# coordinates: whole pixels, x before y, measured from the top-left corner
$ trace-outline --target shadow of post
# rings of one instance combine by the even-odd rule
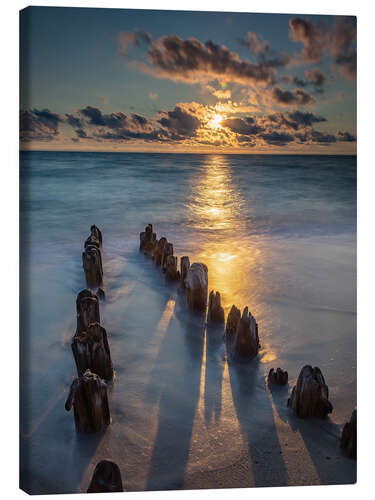
[[[275,424],[272,406],[268,397],[263,373],[260,373],[260,361],[256,358],[249,361],[232,360],[228,361],[230,381],[234,405],[243,438],[247,446],[255,484],[250,486],[260,487],[283,486],[287,485],[287,474]]]
[[[186,306],[180,307],[183,299],[181,296],[175,316],[171,321],[163,340],[152,374],[152,387],[157,383],[159,392],[158,428],[153,447],[148,476],[146,490],[166,490],[183,488],[185,472],[189,456],[190,444],[195,416],[200,395],[200,383],[203,353],[205,326],[205,316],[191,314],[185,310]],[[173,379],[169,377],[168,363],[174,363]],[[185,347],[187,356],[177,356],[178,351]],[[155,396],[148,390],[148,396],[156,400]]]
[[[314,418],[306,419],[302,419],[296,416],[291,409],[287,407],[288,394],[289,385],[281,388],[270,388],[270,393],[279,418],[289,425],[292,431],[300,433],[300,435],[322,485],[343,484],[354,484],[356,481],[356,461],[350,459],[343,455],[340,448],[339,441],[341,433],[340,426],[335,423],[328,417],[324,419]]]
[[[224,330],[222,325],[208,324],[206,331],[206,343],[205,376],[204,398],[205,418],[207,426],[214,417],[216,424],[220,419],[222,404],[222,379],[224,367],[225,355],[223,340],[223,332]]]

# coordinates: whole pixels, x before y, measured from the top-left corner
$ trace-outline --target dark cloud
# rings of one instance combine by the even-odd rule
[[[210,40],[203,43],[195,38],[183,39],[176,35],[170,35],[148,42],[149,46],[147,53],[148,62],[151,66],[141,64],[137,65],[141,70],[152,73],[160,77],[168,77],[172,79],[181,79],[189,81],[195,81],[206,76],[208,80],[221,77],[229,81],[234,81],[244,83],[255,82],[268,84],[274,81],[276,67],[287,64],[288,56],[284,55],[267,60],[261,60],[255,64],[247,60],[241,59],[236,52],[231,51],[223,45],[218,45]],[[121,33],[120,46],[131,44],[135,45],[136,34],[130,33]]]
[[[315,93],[323,93],[324,89],[323,88],[326,78],[325,74],[318,68],[313,68],[305,71],[305,79],[296,76],[294,77],[291,75],[284,75],[279,78],[279,83],[290,84],[294,84],[301,88],[309,87],[313,87]]]
[[[84,139],[89,138],[85,130],[81,128],[79,128],[75,130],[76,134],[77,134],[78,138],[80,138]]]
[[[164,140],[167,135],[163,130],[154,127],[151,121],[140,115],[133,113],[129,116],[120,111],[108,114],[103,113],[100,108],[87,106],[78,112],[86,121],[86,125],[96,127],[90,137],[83,127],[83,120],[73,115],[67,122],[74,127],[79,122],[82,126],[75,129],[77,136],[82,139],[111,140],[124,141],[134,139],[142,139],[146,141],[155,141]]]
[[[233,118],[227,119],[222,121],[222,126],[227,127],[233,132],[246,136],[255,135],[259,134],[264,129],[258,125],[254,124],[254,119],[250,117],[248,118]]]
[[[267,124],[269,123],[277,125],[279,127],[285,127],[296,131],[302,128],[311,127],[314,123],[327,122],[326,118],[314,114],[310,112],[303,112],[296,110],[297,111],[286,113],[287,114],[280,113],[276,113],[264,116],[264,123]]]
[[[178,138],[191,137],[195,135],[196,131],[202,124],[201,120],[192,113],[186,110],[181,108],[180,106],[176,106],[173,111],[163,112],[162,113],[164,116],[157,121],[172,134],[172,136]]]
[[[336,142],[336,138],[334,135],[330,134],[323,133],[312,129],[311,134],[311,140],[318,143],[325,144],[335,143]]]
[[[303,48],[299,57],[301,61],[310,63],[313,62],[319,62],[327,45],[327,36],[326,32],[318,28],[310,21],[298,17],[290,20],[289,24],[290,30],[290,36],[293,41],[303,43]]]
[[[67,123],[74,128],[74,127],[78,128],[82,128],[83,126],[83,121],[78,117],[71,114],[66,113],[65,115]]]
[[[324,117],[313,114],[315,113],[307,112],[302,112],[297,110],[293,112],[292,112],[287,115],[291,123],[297,124],[297,129],[301,126],[305,127],[310,126],[311,126],[315,123],[325,122],[328,121]]]
[[[289,143],[294,141],[294,136],[288,133],[282,133],[274,131],[272,131],[272,132],[260,134],[260,136],[263,140],[269,144],[273,145],[282,146],[286,145]]]
[[[139,114],[133,113],[129,116],[120,111],[108,114],[103,113],[101,109],[96,107],[88,106],[78,111],[80,116],[71,115],[67,121],[75,130],[77,137],[81,139],[88,139],[120,141],[124,141],[135,139],[164,142],[173,141],[180,141],[194,136],[197,130],[202,124],[201,120],[196,116],[193,109],[186,109],[182,106],[177,105],[173,110],[167,111],[160,111],[160,118],[156,121],[157,127],[154,122]],[[90,137],[83,126],[84,122],[93,131]],[[78,123],[82,126],[77,127]]]
[[[337,140],[343,142],[354,142],[356,141],[356,137],[348,132],[343,132],[339,131],[337,134]]]
[[[356,75],[357,57],[357,52],[354,46],[356,42],[356,19],[353,17],[340,17],[335,20],[331,45],[331,54],[340,70],[343,75],[344,76],[349,79],[354,79]]]
[[[292,92],[287,90],[283,90],[279,87],[274,87],[271,94],[273,101],[281,105],[305,105],[314,103],[315,101],[314,97],[310,94],[301,89],[297,89]]]
[[[40,110],[34,109],[32,110],[22,110],[20,113],[20,137],[21,141],[39,140],[44,141],[48,141],[54,139],[56,139],[59,134],[59,125],[63,122],[63,118],[61,116],[46,109]]]
[[[127,123],[127,117],[124,113],[120,112],[113,113],[109,114],[103,114],[101,110],[96,107],[88,106],[85,108],[80,110],[80,114],[84,116],[88,121],[90,125],[100,126],[104,126],[108,127],[112,129],[117,129],[125,127]]]

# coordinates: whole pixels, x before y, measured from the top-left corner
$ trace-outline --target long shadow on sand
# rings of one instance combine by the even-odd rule
[[[181,489],[183,485],[185,472],[189,456],[190,444],[196,410],[200,393],[200,382],[204,340],[205,320],[204,316],[191,314],[186,309],[185,297],[180,295],[177,299],[175,316],[171,321],[165,335],[152,373],[150,389],[147,396],[159,400],[158,421],[158,427],[153,447],[146,489],[151,490],[160,490]],[[169,376],[168,366],[174,362],[173,378]]]
[[[205,371],[204,404],[206,425],[209,425],[212,419],[219,423],[222,407],[222,382],[224,366],[225,353],[223,341],[223,336],[224,330],[223,326],[209,323],[206,330],[206,348]]]
[[[282,388],[271,388],[270,391],[274,406],[281,420],[288,424],[293,432],[298,432],[303,440],[306,449],[322,484],[328,485],[333,484],[352,484],[356,482],[356,462],[344,456],[340,450],[339,441],[342,429],[328,417],[324,419],[312,418],[314,419],[301,419],[294,415],[291,409],[287,407],[287,402],[289,395],[289,385]]]
[[[272,406],[267,395],[265,381],[258,359],[244,361],[232,359],[228,361],[230,381],[234,405],[240,425],[242,436],[247,446],[254,478],[254,485],[249,482],[249,486],[263,487],[268,486],[283,486],[287,484],[287,475],[277,432],[275,425]]]

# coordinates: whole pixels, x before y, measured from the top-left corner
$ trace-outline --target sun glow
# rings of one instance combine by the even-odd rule
[[[223,121],[223,116],[219,114],[215,114],[211,121],[211,126],[214,128],[219,128],[221,125],[222,119]]]

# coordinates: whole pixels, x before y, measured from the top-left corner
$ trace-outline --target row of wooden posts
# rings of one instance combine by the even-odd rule
[[[180,281],[181,286],[186,292],[187,302],[190,309],[200,312],[206,312],[208,289],[208,267],[202,263],[194,263],[190,265],[190,260],[188,256],[182,256],[180,260],[180,270],[178,270],[178,257],[174,255],[173,244],[163,237],[158,240],[157,235],[153,231],[152,224],[148,224],[144,231],[140,233],[140,250],[148,257],[152,258],[157,266],[160,266],[168,281]],[[208,324],[212,322],[225,325],[224,337],[232,357],[251,358],[257,356],[260,346],[257,323],[246,305],[242,313],[234,304],[231,308],[225,324],[225,314],[221,302],[221,297],[218,291],[211,290],[209,295],[207,315]],[[324,376],[319,368],[307,365],[302,368],[287,404],[298,417],[305,418],[313,417],[324,418],[334,410],[328,396],[328,387],[325,382]],[[350,421],[345,424],[341,437],[340,444],[346,454],[354,458],[356,454],[356,423],[357,413],[355,408],[352,414]],[[288,381],[288,372],[278,368],[271,368],[267,378],[269,385],[286,385]]]
[[[77,322],[76,331],[72,340],[71,346],[77,370],[77,375],[72,382],[65,406],[67,411],[74,410],[75,427],[78,432],[91,433],[103,431],[111,421],[107,391],[107,382],[114,380],[114,373],[109,345],[106,330],[101,324],[99,303],[105,300],[103,285],[102,235],[98,227],[93,224],[89,237],[85,240],[82,262],[86,280],[87,288],[78,293],[76,300],[76,312]],[[118,492],[123,491],[121,474],[118,465],[109,460],[103,460],[96,465],[87,493],[112,492]]]
[[[71,345],[77,370],[77,375],[72,382],[65,407],[68,412],[73,406],[76,431],[90,433],[103,431],[111,420],[107,392],[107,383],[115,378],[106,330],[101,324],[99,303],[105,299],[103,285],[102,234],[98,227],[93,225],[89,236],[85,241],[82,259],[87,288],[78,293],[76,300],[77,326]],[[188,307],[193,311],[207,314],[207,322],[225,325],[224,334],[225,340],[232,356],[250,359],[257,356],[260,346],[257,322],[246,306],[242,312],[233,304],[226,321],[219,291],[212,290],[208,297],[208,267],[203,263],[191,263],[188,256],[181,257],[178,270],[178,258],[174,254],[173,244],[163,237],[158,240],[150,223],[144,231],[140,233],[140,250],[160,267],[167,281],[179,282],[186,295]],[[300,418],[315,417],[325,418],[334,409],[328,398],[328,388],[320,368],[307,365],[302,368],[287,404]],[[121,476],[118,466],[111,461],[105,460],[97,464],[88,492],[106,492],[123,491]],[[356,457],[356,410],[354,410],[350,421],[345,424],[341,438],[341,447],[349,457]],[[288,373],[280,368],[271,369],[268,375],[268,384],[284,385],[288,384]]]

